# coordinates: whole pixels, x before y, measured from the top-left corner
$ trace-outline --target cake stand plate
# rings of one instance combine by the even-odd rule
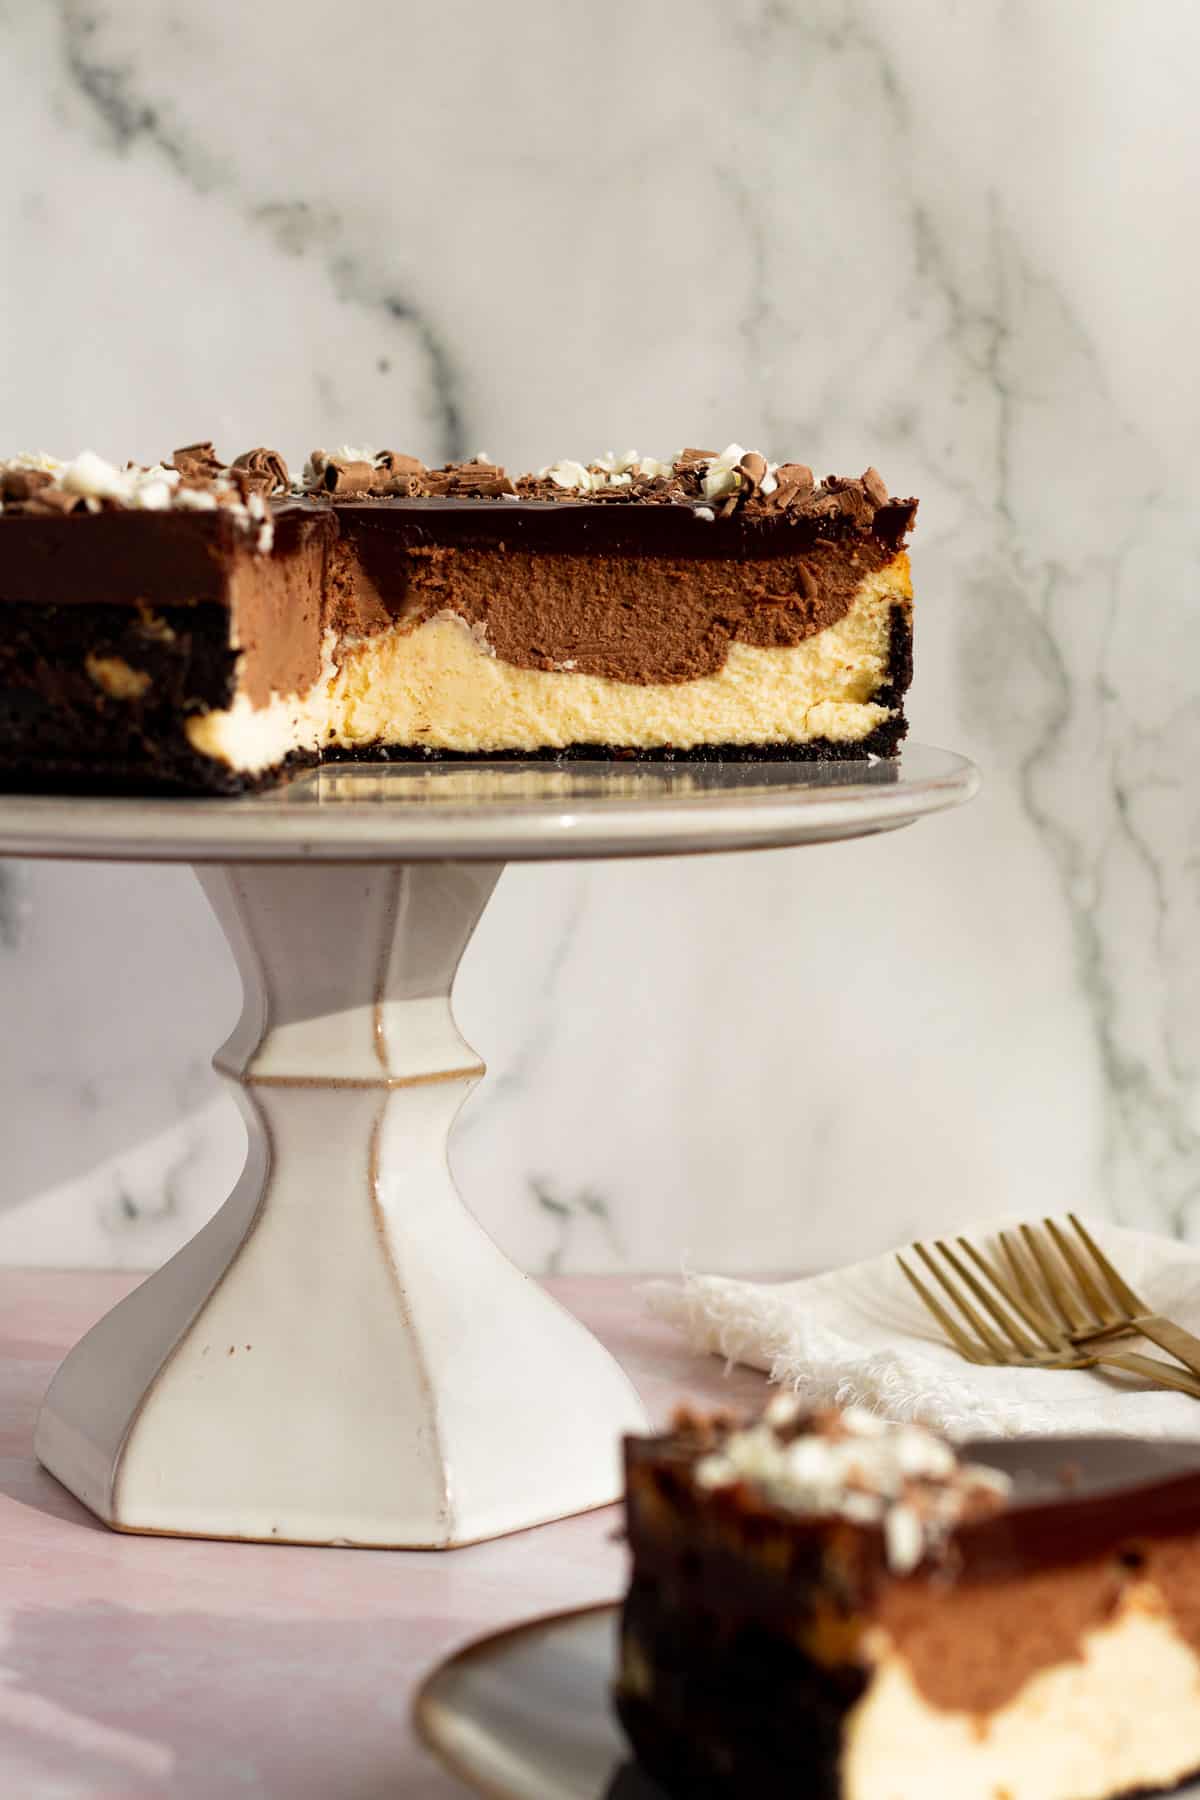
[[[611,1699],[618,1658],[619,1605],[607,1604],[533,1619],[474,1641],[442,1661],[424,1681],[413,1702],[413,1722],[424,1744],[460,1782],[493,1800],[667,1800],[660,1787],[633,1765]]]
[[[646,1424],[631,1383],[603,1348],[497,1249],[458,1199],[445,1156],[451,1121],[484,1068],[456,1029],[449,1000],[454,971],[506,860],[651,855],[818,843],[894,829],[970,798],[978,783],[972,764],[948,752],[912,746],[900,763],[469,763],[330,766],[272,793],[227,801],[0,796],[0,855],[193,862],[243,976],[244,1013],[214,1064],[231,1081],[249,1130],[248,1160],[231,1197],[195,1238],[94,1327],[58,1369],[36,1425],[38,1459],[96,1514],[119,1530],[277,1541],[417,1547],[457,1546],[611,1502],[620,1494],[619,1437]]]

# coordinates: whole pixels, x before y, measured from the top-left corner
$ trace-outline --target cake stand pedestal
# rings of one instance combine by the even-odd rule
[[[446,1144],[453,1117],[484,1068],[455,1028],[449,993],[459,960],[506,860],[683,853],[823,842],[892,829],[970,797],[977,783],[972,765],[949,753],[911,747],[902,764],[351,764],[322,770],[278,792],[232,801],[0,798],[0,852],[14,855],[191,861],[228,937],[243,980],[244,1013],[214,1063],[230,1079],[249,1128],[248,1160],[232,1196],[193,1240],[91,1330],[57,1371],[36,1425],[38,1459],[98,1516],[119,1530],[273,1541],[417,1547],[458,1546],[611,1502],[620,1492],[618,1438],[646,1424],[629,1380],[586,1330],[507,1260],[460,1202],[447,1167]]]

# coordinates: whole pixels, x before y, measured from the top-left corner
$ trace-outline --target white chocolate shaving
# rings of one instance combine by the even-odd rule
[[[120,469],[92,451],[84,451],[56,474],[57,483],[64,491],[89,501],[108,499],[132,509],[163,510],[170,506],[173,491],[181,479],[178,471],[159,465],[149,469],[134,468]]]
[[[745,448],[733,442],[715,459],[709,463],[702,484],[706,499],[711,500],[724,498],[736,492],[742,484],[742,477],[737,467],[746,454]]]
[[[980,1497],[1002,1502],[1011,1488],[1007,1477],[992,1468],[962,1462],[948,1442],[913,1424],[892,1425],[864,1409],[853,1406],[792,1436],[802,1410],[793,1396],[775,1396],[759,1421],[728,1436],[718,1449],[700,1459],[694,1472],[698,1487],[713,1490],[745,1484],[759,1491],[770,1503],[797,1513],[842,1517],[856,1524],[882,1526],[889,1567],[897,1574],[909,1573]]]

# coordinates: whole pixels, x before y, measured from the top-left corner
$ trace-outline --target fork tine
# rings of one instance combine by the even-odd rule
[[[1020,1355],[1027,1356],[1036,1354],[1036,1347],[1009,1312],[994,1299],[987,1289],[955,1254],[945,1240],[937,1240],[936,1248],[1008,1338]],[[960,1237],[958,1244],[975,1259],[976,1254],[966,1240]],[[991,1276],[986,1264],[982,1264],[985,1274]]]
[[[1044,1296],[1040,1294],[1023,1252],[1010,1232],[1002,1231],[998,1234],[1000,1245],[1015,1283],[1036,1321],[1036,1329],[1048,1347],[1054,1347],[1062,1341],[1062,1326],[1055,1324],[1046,1314]]]
[[[969,1361],[978,1364],[987,1360],[982,1353],[980,1347],[975,1344],[910,1268],[901,1255],[897,1254],[896,1260],[905,1276],[923,1303],[961,1354]]]
[[[1059,1349],[1062,1343],[1061,1333],[1056,1334],[1049,1320],[1026,1288],[1022,1287],[1019,1278],[1012,1280],[974,1245],[962,1236],[956,1240],[960,1248],[971,1260],[1028,1328],[1037,1336],[1047,1349]],[[1024,1353],[1036,1353],[1036,1345],[1027,1341]]]
[[[1077,1249],[1053,1219],[1045,1217],[1043,1225],[1073,1276],[1081,1292],[1085,1306],[1091,1311],[1095,1324],[1106,1327],[1116,1322],[1112,1304],[1105,1297]]]
[[[1087,1330],[1087,1322],[1074,1306],[1069,1287],[1056,1267],[1051,1256],[1030,1224],[1022,1224],[1019,1229],[1021,1237],[1039,1272],[1052,1305],[1067,1333]]]
[[[1150,1309],[1127,1284],[1075,1214],[1071,1212],[1066,1216],[1106,1281],[1117,1305],[1130,1317],[1148,1313]]]
[[[1011,1354],[1000,1339],[936,1262],[925,1244],[916,1241],[912,1248],[964,1318],[986,1350],[990,1360],[1001,1364],[1009,1360]]]

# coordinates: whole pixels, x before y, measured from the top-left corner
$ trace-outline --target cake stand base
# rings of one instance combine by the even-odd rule
[[[233,1081],[250,1130],[248,1162],[232,1197],[193,1242],[94,1328],[60,1368],[42,1408],[35,1440],[40,1461],[99,1516],[120,1530],[282,1541],[412,1547],[459,1545],[609,1503],[620,1494],[619,1438],[647,1424],[630,1382],[590,1335],[502,1256],[459,1201],[446,1165],[447,1132],[482,1068],[455,1028],[448,997],[456,966],[505,861],[677,854],[822,844],[897,829],[970,799],[979,781],[971,763],[949,752],[908,744],[901,762],[333,764],[266,793],[225,801],[40,795],[0,797],[0,854],[193,862],[230,940],[244,980],[244,1014],[216,1063]]]
[[[484,1070],[455,1027],[448,996],[457,964],[500,873],[500,863],[228,863],[197,871],[235,953],[244,984],[244,1014],[215,1064],[234,1081],[251,1138],[245,1170],[228,1202],[181,1252],[96,1325],[58,1369],[36,1426],[38,1459],[98,1516],[119,1530],[272,1541],[430,1548],[462,1545],[609,1503],[620,1494],[619,1438],[647,1424],[631,1383],[589,1333],[505,1258],[462,1205],[447,1167],[447,1134],[461,1103]]]

